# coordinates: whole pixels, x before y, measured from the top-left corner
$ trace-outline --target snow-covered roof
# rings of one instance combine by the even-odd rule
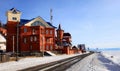
[[[0,33],[0,42],[6,42],[6,40]]]

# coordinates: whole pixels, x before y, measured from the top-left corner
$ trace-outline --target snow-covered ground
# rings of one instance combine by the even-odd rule
[[[101,54],[99,53],[95,53],[87,57],[86,57],[82,60],[77,63],[67,70],[68,71],[120,71],[120,64],[119,66],[120,62],[120,58],[119,54],[120,54],[119,52],[113,53],[115,52],[110,53],[112,52],[102,52]],[[30,67],[46,63],[50,62],[55,61],[66,58],[78,55],[79,55],[81,54],[77,54],[73,55],[63,55],[55,56],[43,57],[39,57],[25,58],[18,61],[19,62],[13,61],[2,63],[0,63],[0,71],[14,71]],[[110,57],[113,56],[113,58]]]
[[[109,60],[101,54],[97,53],[96,53],[94,54],[93,54],[85,58],[79,62],[77,63],[67,70],[68,71],[120,71],[120,66],[115,63],[114,63],[110,60]]]
[[[72,57],[77,55],[81,55],[79,54],[76,54],[72,55],[62,55],[54,56],[40,57],[26,58],[19,60],[18,62],[14,61],[7,62],[3,63],[0,63],[0,71],[14,71],[26,68],[38,65],[47,63],[55,61],[62,59],[69,58],[67,57]]]
[[[113,51],[103,51],[102,54],[107,58],[117,64],[120,65],[120,50],[115,50]]]

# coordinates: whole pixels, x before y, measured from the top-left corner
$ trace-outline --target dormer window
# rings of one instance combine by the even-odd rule
[[[14,9],[12,13],[14,14],[17,14],[17,11],[15,10]]]
[[[12,17],[13,20],[17,20],[17,18],[16,17]]]

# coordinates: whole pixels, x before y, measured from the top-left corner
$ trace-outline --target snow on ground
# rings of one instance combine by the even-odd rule
[[[26,68],[38,65],[47,63],[59,60],[64,59],[70,57],[76,56],[77,55],[81,55],[79,54],[75,54],[73,55],[62,55],[54,56],[40,57],[26,58],[20,60],[16,62],[17,61],[13,61],[2,63],[0,63],[0,71],[14,71]]]
[[[120,65],[120,50],[115,50],[117,51],[106,51],[102,52],[103,56],[104,56],[115,63],[119,65]]]
[[[102,55],[102,54],[97,53],[93,54],[85,58],[77,63],[67,70],[68,71],[120,71],[120,66],[119,66],[106,58]]]

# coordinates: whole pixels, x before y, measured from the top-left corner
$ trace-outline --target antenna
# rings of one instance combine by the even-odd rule
[[[52,20],[53,18],[52,13],[52,9],[50,9],[50,23],[52,24],[53,23]]]

